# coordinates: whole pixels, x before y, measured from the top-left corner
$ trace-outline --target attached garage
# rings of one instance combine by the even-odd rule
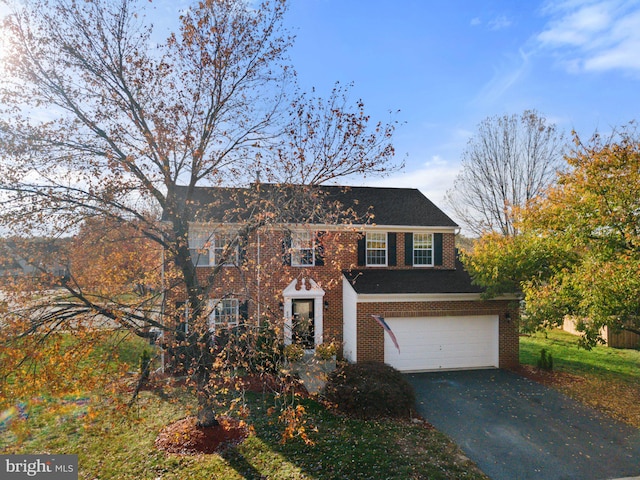
[[[343,277],[343,357],[350,362],[376,361],[386,363],[403,372],[485,368],[510,368],[518,365],[519,340],[518,329],[519,310],[517,296],[505,296],[488,300],[483,299],[479,287],[473,284],[461,265],[457,270],[367,270],[351,271]],[[399,353],[391,338],[375,318],[382,317],[395,336],[400,348]]]
[[[461,369],[495,367],[499,367],[499,319],[497,315],[476,315],[468,316],[386,318],[387,323],[395,335],[400,347],[400,353],[386,333],[384,337],[384,362],[404,372],[450,369]]]

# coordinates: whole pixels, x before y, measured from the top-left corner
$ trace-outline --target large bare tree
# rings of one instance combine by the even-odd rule
[[[183,290],[193,327],[184,341],[183,369],[192,373],[200,394],[200,418],[203,424],[214,424],[209,379],[212,364],[211,333],[206,326],[206,300],[217,273],[215,268],[206,279],[198,278],[189,250],[188,220],[199,217],[193,197],[197,186],[229,186],[233,180],[241,183],[267,164],[269,178],[315,185],[347,175],[385,172],[394,166],[391,138],[394,123],[371,125],[361,102],[349,103],[346,89],[338,87],[324,100],[297,93],[286,53],[293,40],[282,26],[287,7],[285,0],[266,1],[258,6],[246,0],[204,0],[196,2],[179,17],[179,29],[163,43],[156,44],[143,0],[94,0],[80,3],[73,0],[27,0],[13,2],[13,11],[1,25],[7,48],[0,85],[0,159],[0,228],[17,235],[69,236],[88,220],[97,216],[106,220],[100,225],[121,225],[160,248],[172,267],[171,284],[163,287]],[[139,334],[149,327],[168,329],[178,324],[184,311],[163,311],[174,318],[159,318],[152,296],[163,292],[145,292],[142,301],[121,296],[105,299],[105,288],[97,295],[72,270],[63,278],[50,278],[50,286],[60,287],[37,299],[27,298],[31,313],[14,316],[31,320],[21,328],[3,329],[4,336],[45,330],[83,315],[98,315]],[[256,215],[232,213],[244,222],[236,240],[277,217],[282,208],[244,198],[241,202]],[[299,188],[298,197],[314,191]],[[158,222],[158,210],[164,211],[164,222]],[[20,305],[17,295],[11,305]]]
[[[519,115],[494,116],[487,118],[480,123],[474,136],[470,139],[462,157],[462,167],[455,180],[453,188],[447,193],[447,200],[456,215],[473,234],[478,235],[491,231],[507,235],[516,234],[512,216],[512,208],[523,206],[530,200],[540,194],[554,181],[558,170],[562,164],[564,144],[563,135],[539,113],[528,110]]]

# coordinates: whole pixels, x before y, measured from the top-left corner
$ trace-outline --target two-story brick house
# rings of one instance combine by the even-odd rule
[[[479,288],[473,285],[456,256],[455,237],[458,225],[416,189],[324,186],[316,188],[322,192],[310,201],[298,202],[292,197],[269,203],[248,203],[249,193],[267,198],[281,195],[281,187],[268,184],[254,185],[246,189],[198,188],[192,198],[192,216],[189,231],[189,247],[199,276],[206,278],[211,269],[219,267],[210,295],[210,324],[213,329],[236,325],[241,322],[282,322],[284,343],[299,342],[309,351],[325,341],[338,341],[343,347],[343,357],[352,362],[371,360],[388,363],[403,371],[512,366],[518,363],[517,304],[510,298],[481,300]],[[372,315],[381,315],[397,337],[399,350]],[[254,224],[238,242],[232,239],[252,220]],[[272,210],[260,220],[261,207]]]

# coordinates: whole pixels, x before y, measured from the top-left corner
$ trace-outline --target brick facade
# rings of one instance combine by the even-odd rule
[[[283,291],[295,280],[299,289],[305,279],[311,279],[324,290],[323,304],[323,340],[343,342],[343,305],[342,272],[355,269],[402,270],[417,268],[439,270],[454,270],[456,265],[455,234],[451,232],[442,232],[442,265],[430,267],[412,267],[405,264],[405,246],[404,237],[408,232],[396,232],[396,267],[368,267],[358,266],[358,240],[362,233],[357,229],[322,230],[323,264],[312,266],[289,266],[283,262],[287,251],[284,247],[285,229],[263,229],[251,234],[244,244],[241,265],[222,267],[214,282],[209,298],[236,298],[242,302],[247,302],[248,322],[284,322]],[[357,303],[357,361],[371,360],[384,362],[384,338],[382,328],[371,320],[371,314],[382,314],[385,318],[470,315],[499,315],[499,366],[505,368],[518,364],[518,332],[517,328],[518,310],[511,302],[494,300],[490,301],[472,301],[402,302]],[[197,267],[198,278],[204,283],[214,267]],[[507,311],[511,318],[507,319]]]
[[[325,329],[327,338],[341,341],[342,333],[342,293],[341,284],[343,271],[356,268],[358,260],[357,255],[357,241],[362,234],[357,230],[326,231],[323,236],[324,258],[324,266],[289,266],[283,264],[284,253],[283,248],[284,230],[263,229],[250,235],[246,242],[242,265],[222,267],[216,277],[210,297],[214,299],[232,296],[249,302],[248,317],[254,321],[273,321],[274,317],[282,318],[280,304],[283,300],[282,292],[293,280],[312,279],[326,291]],[[455,269],[455,235],[451,233],[443,233],[443,265],[427,268],[440,269]],[[405,269],[404,233],[397,233],[397,265],[392,267],[369,267],[367,268]],[[197,272],[200,283],[205,284],[214,267],[198,267]]]

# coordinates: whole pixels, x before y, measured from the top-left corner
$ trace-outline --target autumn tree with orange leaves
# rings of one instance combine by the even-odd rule
[[[574,152],[566,158],[567,170],[559,175],[557,185],[549,188],[518,213],[519,236],[511,237],[485,235],[464,259],[476,282],[486,287],[488,296],[521,290],[526,306],[525,316],[532,327],[561,326],[566,315],[578,320],[578,329],[583,332],[582,344],[588,348],[603,340],[599,337],[602,326],[607,326],[615,331],[628,331],[640,334],[640,198],[637,193],[640,182],[640,135],[632,122],[606,139],[596,134],[589,143],[583,143],[576,134]]]
[[[3,343],[26,344],[62,326],[68,332],[84,331],[87,318],[101,319],[138,334],[153,326],[173,338],[186,310],[162,309],[162,297],[170,291],[185,296],[192,328],[182,341],[182,367],[198,390],[199,417],[203,425],[216,425],[211,374],[214,361],[206,300],[217,273],[215,269],[206,279],[198,278],[189,247],[188,220],[200,216],[192,199],[196,186],[247,185],[260,169],[266,181],[294,182],[314,186],[352,174],[383,174],[396,168],[391,140],[396,123],[373,123],[361,103],[348,101],[348,89],[338,85],[325,99],[299,92],[286,54],[294,40],[282,26],[287,7],[286,0],[265,1],[260,6],[245,0],[206,0],[194,3],[179,17],[179,29],[159,44],[144,11],[151,3],[134,0],[95,0],[90,2],[30,0],[11,2],[13,10],[1,27],[6,46],[0,90],[0,203],[0,228],[22,238],[37,235],[55,240],[76,235],[93,240],[72,251],[65,276],[42,271],[42,277],[28,290],[5,284],[10,312],[3,317],[1,334]],[[247,214],[234,242],[256,229],[279,221],[279,195],[272,198],[247,200]],[[157,284],[159,261],[153,252],[162,252],[168,273],[159,289],[145,289],[141,296],[126,293],[137,285]],[[297,203],[316,202],[304,185],[298,191]],[[92,253],[110,257],[91,264]],[[178,198],[178,186],[186,186],[186,198]],[[140,248],[149,253],[132,263]],[[161,223],[157,211],[165,212]],[[250,208],[253,200],[261,208]]]

